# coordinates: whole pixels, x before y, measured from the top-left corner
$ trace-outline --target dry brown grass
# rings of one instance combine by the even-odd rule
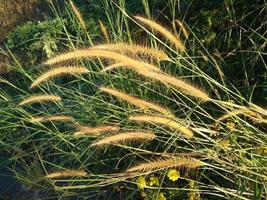
[[[30,97],[25,99],[18,104],[18,105],[23,106],[21,105],[31,104],[37,102],[55,101],[59,101],[62,99],[58,96],[52,95],[33,95],[35,96],[30,96]]]

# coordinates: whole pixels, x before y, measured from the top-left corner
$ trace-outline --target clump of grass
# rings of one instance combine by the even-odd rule
[[[155,170],[160,170],[168,168],[182,167],[189,168],[196,168],[204,165],[205,163],[199,160],[191,158],[181,157],[179,158],[174,158],[162,159],[158,159],[153,161],[142,163],[136,166],[127,169],[126,173],[141,172],[152,172]]]
[[[117,126],[103,125],[96,127],[80,126],[80,125],[76,127],[78,131],[74,132],[74,136],[78,137],[82,136],[91,135],[99,135],[106,132],[116,132],[120,130],[120,127]]]
[[[91,146],[98,146],[98,147],[111,144],[119,144],[132,141],[144,141],[144,142],[152,140],[156,137],[154,133],[152,133],[137,131],[139,132],[128,132],[120,133],[110,136],[106,137],[91,144]]]
[[[65,170],[63,171],[53,172],[46,175],[43,177],[50,179],[64,178],[69,177],[86,177],[88,175],[86,171],[82,170]]]
[[[67,75],[75,75],[84,73],[88,73],[89,71],[86,67],[72,66],[68,66],[64,67],[60,67],[53,69],[50,70],[46,72],[40,76],[35,80],[32,83],[30,87],[31,88],[33,88],[46,81],[50,79],[51,78],[58,76]]]
[[[146,111],[146,110],[151,109],[155,110],[167,116],[171,117],[175,117],[170,110],[167,109],[161,106],[151,102],[145,101],[135,97],[129,95],[120,91],[113,89],[104,87],[100,87],[99,89],[104,92],[108,93],[117,97],[120,99],[129,103]]]
[[[160,25],[156,22],[152,20],[144,18],[140,16],[135,16],[136,19],[141,22],[150,27],[156,31],[158,32],[172,43],[175,45],[176,49],[181,51],[185,51],[185,47],[179,38],[178,38],[172,33],[162,26]]]
[[[61,97],[54,95],[33,95],[35,96],[31,96],[25,99],[18,104],[18,105],[22,106],[27,104],[31,104],[37,102],[55,101],[60,101],[61,99]]]
[[[183,134],[184,137],[189,138],[189,139],[193,137],[193,133],[192,130],[181,123],[179,123],[171,119],[164,117],[157,116],[151,115],[134,115],[136,116],[131,116],[130,115],[129,120],[133,121],[149,123],[153,124],[157,124],[165,126],[170,128],[175,131],[178,131]]]

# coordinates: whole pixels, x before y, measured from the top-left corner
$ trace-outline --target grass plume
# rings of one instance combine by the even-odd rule
[[[74,118],[69,116],[63,115],[54,115],[50,116],[44,116],[34,117],[30,119],[30,122],[33,123],[37,123],[51,121],[74,121]]]
[[[118,144],[127,142],[132,141],[147,141],[152,140],[156,137],[154,133],[142,132],[124,132],[126,133],[121,133],[104,138],[93,143],[92,144],[91,146],[101,146],[111,144]]]
[[[107,43],[108,42],[109,44],[110,40],[109,36],[106,26],[101,22],[103,21],[99,20],[99,26],[102,33]]]
[[[40,76],[35,80],[33,82],[30,87],[30,88],[34,88],[35,87],[41,83],[46,81],[53,77],[64,75],[69,75],[67,74],[73,75],[85,73],[89,72],[89,70],[88,69],[84,67],[74,66],[67,66],[65,67],[60,67],[53,69],[50,70],[46,72]]]
[[[47,60],[44,64],[48,65],[52,65],[58,63],[69,60],[83,58],[104,58],[113,60],[119,63],[125,63],[126,66],[137,71],[150,71],[148,70],[156,71],[160,71],[158,68],[153,65],[140,61],[134,59],[124,55],[118,53],[105,50],[91,49],[85,49],[83,50],[77,50],[59,55],[51,59]]]
[[[184,81],[171,76],[166,74],[151,72],[147,73],[143,73],[143,75],[152,79],[155,79],[161,82],[167,83],[168,84],[174,87],[179,90],[183,93],[190,96],[197,98],[205,102],[210,100],[210,98],[207,93],[202,90],[195,87]]]
[[[78,137],[80,136],[93,135],[97,135],[107,132],[115,132],[120,130],[120,127],[116,126],[103,125],[101,126],[95,127],[81,126],[77,126],[77,130],[74,134],[74,136]]]
[[[201,161],[196,159],[190,158],[182,157],[180,158],[162,159],[158,159],[150,162],[146,162],[138,165],[134,167],[129,168],[126,172],[126,173],[139,172],[147,172],[155,170],[160,170],[170,168],[180,167],[191,168],[196,168],[201,166],[205,164]]]
[[[216,120],[221,121],[223,121],[231,117],[237,116],[239,115],[243,115],[249,117],[254,120],[256,121],[258,119],[260,122],[262,119],[262,118],[258,113],[254,112],[248,108],[239,108],[241,109],[236,109],[227,113],[223,115]]]
[[[77,7],[76,7],[72,1],[73,0],[69,0],[71,7],[81,26],[85,31],[86,29],[86,25],[80,12]]]
[[[152,20],[144,18],[139,16],[135,16],[136,19],[141,22],[153,29],[157,32],[158,32],[172,43],[174,44],[177,50],[184,51],[185,49],[185,47],[179,38],[178,38],[172,33],[162,26],[160,25],[156,22]]]
[[[176,131],[176,130],[183,134],[183,136],[189,139],[193,137],[193,133],[192,130],[191,130],[184,125],[173,120],[168,118],[151,115],[137,115],[135,116],[131,116],[130,115],[129,120],[134,121],[141,122],[152,123],[162,125],[171,128],[171,129]]]
[[[177,23],[181,30],[185,38],[188,39],[189,38],[189,34],[186,29],[182,22],[179,20],[175,20],[176,24]]]
[[[103,87],[98,88],[102,91],[103,91],[117,97],[118,98],[129,103],[146,111],[146,110],[151,109],[155,110],[161,113],[170,117],[174,117],[174,116],[171,111],[161,106],[154,103],[148,102],[135,97],[129,95],[120,91],[114,89]]]
[[[25,99],[18,104],[18,105],[23,106],[21,105],[29,104],[37,102],[52,101],[60,101],[61,99],[61,97],[53,95],[33,95],[35,96],[30,96],[30,97]]]
[[[46,175],[45,174],[45,178],[53,179],[56,178],[74,177],[83,177],[87,176],[87,173],[83,170],[64,170],[66,171],[53,172]]]
[[[91,47],[91,49],[95,49],[106,50],[117,52],[119,53],[132,55],[143,56],[149,57],[155,59],[159,61],[164,60],[169,60],[169,58],[167,54],[164,51],[149,47],[136,44],[131,44],[122,42],[122,43],[103,44],[98,45]]]

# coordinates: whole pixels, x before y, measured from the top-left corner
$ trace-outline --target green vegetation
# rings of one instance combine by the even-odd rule
[[[267,139],[266,135],[267,113],[266,106],[267,94],[267,66],[264,59],[266,44],[266,1],[234,1],[230,0],[204,1],[141,0],[135,1],[103,1],[74,1],[76,8],[68,4],[64,8],[52,1],[47,2],[55,15],[40,22],[30,22],[20,26],[7,36],[1,47],[1,53],[9,59],[10,76],[0,76],[0,133],[1,154],[6,158],[0,161],[0,165],[9,167],[18,181],[24,186],[27,199],[36,199],[36,195],[41,199],[145,199],[149,200],[198,199],[265,199],[267,194]],[[185,50],[178,45],[180,40]],[[155,23],[150,22],[146,19],[152,19]],[[99,19],[103,25],[101,29]],[[41,79],[36,79],[44,74]]]

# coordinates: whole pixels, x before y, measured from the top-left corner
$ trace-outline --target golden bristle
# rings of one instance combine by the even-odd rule
[[[115,63],[113,64],[112,64],[106,67],[102,70],[100,71],[103,72],[110,71],[110,70],[118,68],[118,67],[127,66],[127,64],[121,63]]]
[[[46,175],[45,174],[45,178],[53,179],[54,178],[58,178],[73,177],[83,177],[87,176],[87,173],[83,170],[64,170],[66,171],[62,171],[50,173]]]
[[[153,109],[161,113],[170,117],[174,117],[174,116],[171,111],[158,105],[154,103],[148,102],[135,97],[129,95],[120,91],[114,89],[103,87],[99,87],[100,90],[115,96],[131,104],[144,110]]]
[[[121,133],[104,138],[93,143],[91,146],[101,146],[111,144],[118,144],[127,142],[132,141],[143,141],[141,140],[147,141],[152,140],[156,137],[154,133],[142,132],[124,132],[126,133]]]
[[[71,7],[81,26],[85,31],[86,29],[86,25],[80,12],[77,7],[76,7],[72,1],[73,0],[69,0]]]
[[[119,63],[123,63],[128,67],[136,71],[141,71],[143,72],[151,70],[154,71],[160,71],[158,68],[150,64],[136,60],[124,55],[110,51],[93,49],[87,49],[83,50],[77,50],[59,55],[54,58],[50,59],[44,63],[47,65],[52,65],[61,62],[73,59],[86,58],[105,58],[113,60]]]
[[[135,16],[136,19],[144,24],[149,26],[153,29],[158,32],[167,39],[174,44],[177,50],[185,51],[185,46],[183,44],[180,40],[180,39],[176,37],[173,33],[169,32],[167,29],[160,25],[156,22],[139,16]]]
[[[203,91],[195,87],[184,81],[178,79],[169,75],[160,73],[150,72],[148,73],[143,73],[144,76],[154,79],[158,80],[158,81],[166,83],[174,87],[179,90],[183,93],[190,96],[197,98],[205,102],[210,100],[210,97]]]
[[[256,119],[258,118],[259,120],[263,118],[258,114],[254,112],[248,108],[239,108],[241,109],[236,109],[225,114],[217,119],[219,121],[223,121],[231,117],[233,117],[241,114],[251,118],[255,120]]]
[[[59,101],[62,99],[58,96],[52,95],[33,95],[35,96],[30,96],[30,97],[25,99],[18,104],[18,105],[23,106],[21,105],[29,104],[37,102],[52,101]]]
[[[179,26],[185,38],[188,39],[189,38],[189,34],[186,29],[182,22],[179,20],[175,20],[175,21]]]
[[[160,170],[170,168],[180,167],[191,168],[196,168],[204,165],[205,164],[201,161],[196,159],[190,158],[181,157],[181,158],[162,159],[158,159],[153,161],[140,164],[134,167],[129,168],[126,172],[126,173],[139,172],[151,172],[154,170]]]
[[[54,115],[50,116],[44,116],[34,117],[30,119],[30,122],[33,123],[37,123],[51,121],[74,121],[74,118],[69,116],[63,115]]]
[[[119,53],[133,55],[137,55],[137,56],[141,55],[142,56],[146,56],[155,59],[159,61],[164,60],[169,60],[169,58],[167,54],[163,51],[159,50],[155,48],[151,48],[147,46],[144,46],[135,44],[131,44],[122,42],[122,43],[103,44],[97,45],[90,48],[93,49],[106,50],[113,51]]]
[[[65,75],[69,75],[67,74],[73,75],[85,73],[89,72],[89,70],[88,69],[84,67],[74,66],[68,66],[64,67],[60,67],[53,69],[50,70],[46,72],[40,76],[31,84],[30,88],[34,88],[35,87],[41,83],[46,81],[53,77],[58,76]]]
[[[183,136],[189,139],[193,137],[193,133],[192,130],[191,130],[184,125],[173,120],[168,118],[151,115],[138,115],[136,116],[131,116],[130,115],[129,120],[133,121],[142,122],[153,123],[158,124],[169,127],[170,128],[173,130],[178,131],[183,134]]]
[[[94,127],[82,126],[77,126],[77,132],[74,133],[74,136],[78,137],[80,136],[93,135],[97,135],[107,132],[115,132],[120,130],[120,127],[114,126],[103,125],[103,126]]]
[[[107,29],[104,24],[103,24],[101,20],[99,20],[99,23],[100,29],[107,43],[108,42],[109,43],[110,42],[109,35]]]

